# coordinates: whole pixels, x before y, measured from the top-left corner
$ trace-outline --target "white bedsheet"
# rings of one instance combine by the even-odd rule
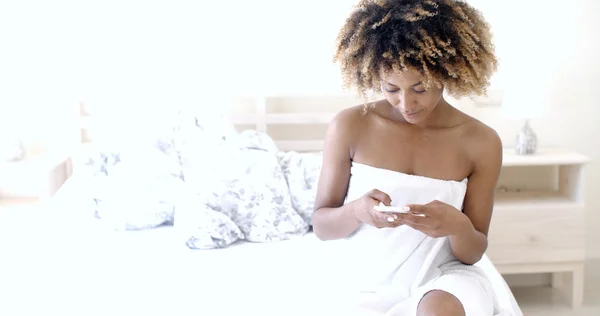
[[[344,241],[322,242],[312,234],[293,240],[270,244],[237,243],[225,249],[208,251],[188,249],[173,227],[164,227],[152,230],[131,232],[114,232],[104,229],[96,221],[77,213],[79,205],[76,180],[72,179],[48,206],[33,213],[4,215],[0,227],[0,315],[247,315],[337,315],[335,308],[350,296],[353,272],[345,269],[343,252],[348,250]],[[500,294],[501,304],[516,304],[504,281],[486,257],[479,264],[488,274]]]

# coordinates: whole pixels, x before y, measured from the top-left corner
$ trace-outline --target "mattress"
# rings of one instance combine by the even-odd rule
[[[244,315],[249,314],[272,315],[336,315],[337,307],[345,304],[353,291],[353,273],[345,263],[344,253],[351,251],[344,241],[321,242],[313,233],[287,241],[271,243],[238,242],[224,249],[208,250],[190,250],[174,227],[167,226],[143,231],[116,232],[105,229],[97,221],[77,212],[79,205],[76,180],[72,179],[57,194],[54,199],[33,213],[15,215],[0,228],[3,258],[0,273],[0,315],[48,315],[52,313],[63,315]],[[508,309],[518,308],[505,282],[488,258],[484,258],[478,265],[484,269],[494,284],[504,307]]]

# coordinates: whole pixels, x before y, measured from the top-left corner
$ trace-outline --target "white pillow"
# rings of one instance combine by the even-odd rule
[[[208,205],[210,197],[205,195],[185,198],[182,198],[176,207],[176,213],[175,228],[177,229],[178,235],[183,236],[183,240],[188,247],[192,249],[209,249],[224,248],[244,237],[240,230],[230,218],[223,214],[210,209]]]
[[[277,156],[283,172],[287,181],[292,203],[295,209],[309,225],[312,225],[312,218],[320,173],[322,165],[322,152],[316,152],[300,153],[292,151],[290,152],[278,152]]]
[[[231,177],[222,180],[225,185],[225,191],[218,195],[217,203],[211,207],[232,219],[244,234],[246,240],[254,242],[266,242],[282,240],[305,234],[308,230],[309,226],[293,208],[288,187],[280,166],[275,155],[266,151],[254,149],[245,149],[240,151],[235,162],[225,166],[231,171],[227,173]]]
[[[177,200],[176,194],[182,187],[182,173],[179,155],[176,145],[176,138],[179,125],[179,120],[175,110],[140,122],[141,126],[136,125],[135,132],[108,128],[115,126],[108,125],[107,129],[112,132],[113,140],[93,145],[80,153],[78,158],[82,165],[78,167],[77,174],[88,179],[85,198],[93,203],[93,213],[102,223],[117,230],[131,230],[146,229],[172,223],[174,219],[174,205]]]
[[[253,130],[246,130],[240,133],[239,146],[240,149],[254,149],[266,151],[273,154],[277,154],[278,150],[274,141],[267,134]]]
[[[109,176],[96,178],[92,183],[93,193],[92,198],[96,201],[95,215],[104,224],[116,230],[135,230],[155,228],[161,225],[174,222],[174,207],[178,200],[178,191],[182,189],[182,182],[179,178],[168,175],[149,172],[144,172],[144,165],[137,163],[124,161],[114,166],[113,171]]]
[[[223,116],[211,114],[195,116],[194,112],[182,112],[181,122],[177,138],[177,146],[180,157],[180,162],[182,167],[183,177],[189,190],[198,194],[203,192],[203,187],[205,182],[210,181],[208,174],[212,174],[216,170],[220,170],[223,163],[229,159],[233,159],[239,148],[239,135],[232,124]]]
[[[254,131],[236,132],[234,127],[224,116],[212,115],[199,117],[192,114],[191,118],[184,117],[181,132],[182,136],[180,144],[186,190],[200,198],[197,212],[204,212],[205,208],[225,215],[239,228],[245,240],[256,242],[266,242],[287,239],[293,236],[302,235],[308,231],[308,226],[292,206],[286,181],[275,155],[277,149],[272,139],[266,134]],[[196,227],[203,227],[208,231],[216,231],[216,228],[207,227],[197,222]],[[228,228],[229,233],[219,235],[223,237],[236,235]],[[195,218],[213,218],[212,215],[199,215]],[[222,218],[213,222],[223,223],[228,222]],[[180,220],[176,213],[176,222]]]

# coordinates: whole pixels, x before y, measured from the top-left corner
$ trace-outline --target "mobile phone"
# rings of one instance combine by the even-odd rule
[[[387,206],[382,203],[378,205],[374,206],[374,210],[385,213],[399,213],[412,214],[410,211],[406,211],[402,208],[404,207],[391,206]],[[413,214],[415,216],[424,217],[424,214]]]
[[[388,213],[410,213],[409,211],[405,211],[402,207],[391,206],[387,206],[383,204],[379,204],[379,205],[374,206],[374,208],[376,211]]]

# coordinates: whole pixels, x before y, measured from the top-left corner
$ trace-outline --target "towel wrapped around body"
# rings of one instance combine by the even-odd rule
[[[405,225],[394,228],[379,228],[363,225],[347,239],[351,250],[347,261],[353,271],[355,291],[359,295],[354,301],[352,313],[358,315],[416,315],[418,305],[424,295],[433,290],[442,290],[455,296],[462,304],[467,316],[516,315],[511,311],[501,310],[494,288],[483,270],[475,265],[465,265],[453,255],[448,237],[432,238],[419,231]],[[453,206],[461,211],[467,188],[467,179],[460,181],[450,181],[412,175],[353,162],[346,202],[353,201],[373,189],[377,189],[388,194],[392,200],[391,205],[401,207],[408,204],[425,204],[437,200]]]

